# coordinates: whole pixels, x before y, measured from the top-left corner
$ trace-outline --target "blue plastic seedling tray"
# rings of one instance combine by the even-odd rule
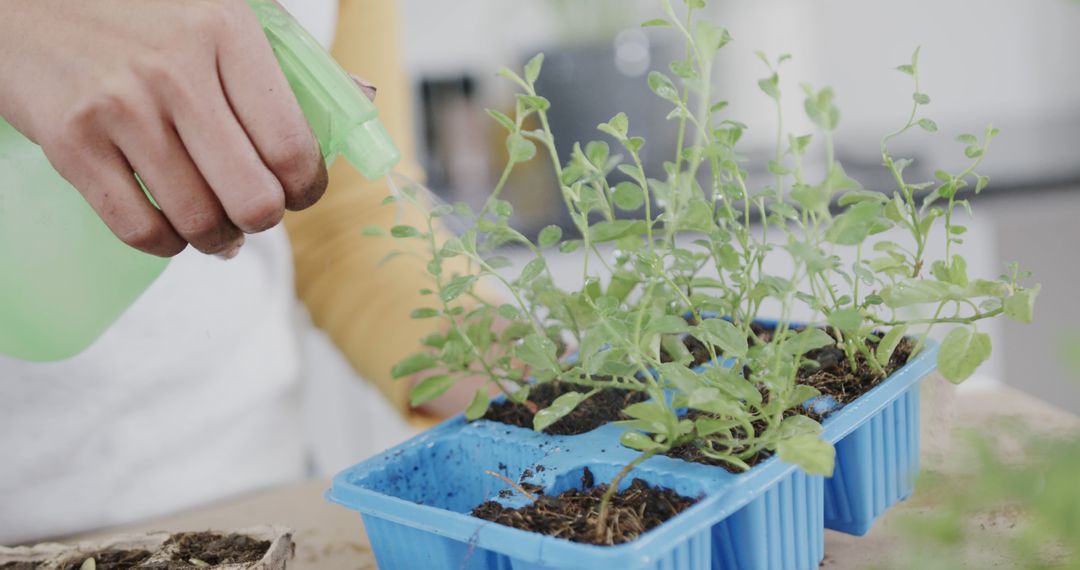
[[[620,428],[610,424],[577,436],[552,436],[488,420],[469,422],[459,415],[379,455],[340,472],[334,479],[326,498],[361,513],[378,563],[383,570],[472,570],[607,569],[703,570],[710,569],[765,570],[817,568],[824,555],[824,527],[862,535],[887,508],[910,495],[918,468],[919,381],[934,370],[937,346],[928,342],[923,351],[885,381],[855,401],[832,413],[824,422],[823,438],[837,445],[836,468],[833,478],[811,476],[774,456],[742,474],[662,456],[647,460],[622,482],[625,489],[634,477],[700,500],[690,508],[632,542],[615,546],[594,546],[519,530],[469,516],[470,509],[491,498],[517,506],[526,500],[518,494],[497,498],[507,484],[484,473],[485,469],[541,486],[548,496],[579,486],[586,466],[599,484],[609,480],[638,453],[619,445]]]

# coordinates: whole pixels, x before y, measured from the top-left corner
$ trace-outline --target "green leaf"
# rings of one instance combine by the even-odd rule
[[[908,75],[914,75],[914,71],[915,71],[913,66],[908,64],[904,64],[896,67],[897,70]]]
[[[664,99],[677,104],[681,102],[678,91],[672,80],[662,73],[657,71],[651,71],[648,75],[647,81],[650,88],[655,94]]]
[[[780,96],[778,81],[779,81],[777,73],[773,73],[770,77],[761,79],[758,82],[758,86],[766,95],[775,100],[779,100]]]
[[[655,401],[647,401],[634,404],[624,408],[623,412],[626,416],[647,422],[654,425],[652,431],[662,431],[669,421],[673,419],[671,412],[667,407],[660,403]]]
[[[650,334],[678,334],[687,332],[691,329],[684,318],[673,315],[661,315],[661,316],[651,319],[644,328],[644,332]]]
[[[645,139],[642,137],[636,136],[634,137],[630,137],[623,141],[623,145],[633,153],[637,153],[645,144]]]
[[[833,473],[835,461],[835,448],[830,444],[813,435],[806,434],[794,437],[780,441],[777,445],[777,454],[781,460],[798,466],[811,475],[819,475],[831,477]]]
[[[900,342],[904,337],[907,331],[907,325],[899,325],[892,328],[884,335],[878,345],[874,356],[880,365],[884,366],[888,363]]]
[[[530,160],[536,155],[536,147],[534,143],[526,139],[519,133],[512,133],[507,137],[506,142],[507,151],[511,162],[516,163],[525,162]]]
[[[692,334],[701,340],[718,346],[726,357],[742,357],[746,355],[748,348],[748,340],[745,334],[731,323],[723,319],[705,319],[696,327],[692,330]]]
[[[558,226],[554,225],[550,225],[546,227],[539,233],[538,238],[539,246],[545,248],[555,244],[562,238],[562,229]]]
[[[579,249],[582,244],[582,240],[575,240],[563,241],[559,246],[559,251],[564,254],[571,253]]]
[[[695,41],[706,59],[711,60],[717,51],[724,47],[731,40],[731,36],[727,29],[713,24],[704,20],[700,20],[694,30],[694,35]]]
[[[939,301],[947,299],[952,293],[952,287],[947,283],[925,279],[901,281],[894,286],[885,288],[880,294],[888,307],[896,309],[914,305]]]
[[[528,262],[523,269],[517,281],[520,284],[527,284],[534,280],[542,274],[546,267],[546,260],[542,257],[536,257]]]
[[[711,387],[699,387],[689,394],[688,407],[697,410],[723,417],[739,417],[745,414],[745,411],[739,403],[725,396],[719,389]]]
[[[850,206],[843,213],[836,217],[832,225],[826,232],[826,240],[841,245],[857,245],[861,243],[870,235],[887,229],[890,225],[882,216],[883,206],[879,202],[865,201]]]
[[[478,388],[471,402],[465,410],[465,416],[467,420],[472,421],[478,420],[486,414],[490,404],[489,396],[486,388]]]
[[[387,235],[385,230],[382,227],[374,225],[367,225],[362,228],[361,234],[365,236],[374,237],[378,237]]]
[[[687,395],[703,385],[703,377],[689,369],[685,365],[672,362],[661,364],[657,369],[659,376],[665,381],[676,387],[679,390]]]
[[[591,241],[597,243],[615,240],[625,236],[644,233],[646,228],[646,222],[643,220],[639,220],[619,219],[621,220],[602,221],[592,225],[589,230]]]
[[[796,356],[804,354],[808,352],[836,344],[836,340],[826,332],[818,328],[809,328],[800,332],[785,343],[784,347],[785,352]]]
[[[1034,287],[1023,289],[1019,289],[1004,300],[1004,312],[1006,317],[1018,322],[1030,324],[1033,320],[1033,316],[1034,304],[1038,295],[1041,290],[1041,285],[1035,285]]]
[[[435,356],[426,352],[419,352],[411,354],[394,365],[391,370],[391,375],[395,379],[410,375],[433,368],[438,364],[437,360]]]
[[[503,304],[499,306],[497,311],[500,316],[507,319],[513,319],[517,318],[521,314],[519,309],[515,306],[510,304]]]
[[[642,189],[638,184],[628,181],[624,181],[617,184],[613,191],[612,199],[616,206],[625,211],[635,211],[642,207],[644,203],[644,193]]]
[[[550,101],[543,97],[534,95],[518,94],[516,97],[518,104],[528,111],[545,111],[550,108]],[[532,131],[533,134],[547,134],[542,131]]]
[[[527,63],[524,69],[526,82],[531,85],[535,83],[540,74],[544,58],[544,53],[538,53]]]
[[[590,141],[586,146],[584,153],[590,163],[601,170],[605,169],[610,153],[610,149],[607,143],[600,141]]]
[[[520,77],[513,71],[508,68],[504,66],[497,71],[497,75],[505,78],[509,79],[517,84],[524,89],[528,89],[529,85]]]
[[[855,308],[847,308],[834,311],[828,315],[828,320],[829,324],[837,328],[846,336],[856,333],[861,327],[863,323],[863,316],[861,311]]]
[[[391,235],[396,238],[403,238],[416,237],[420,235],[420,232],[414,227],[407,225],[396,225],[391,228]]]
[[[958,384],[965,380],[973,374],[977,367],[989,358],[991,351],[991,340],[988,334],[978,332],[966,327],[959,327],[952,330],[942,342],[938,357],[938,369],[947,380]]]
[[[578,392],[568,392],[555,399],[550,406],[537,412],[534,417],[533,422],[534,431],[542,431],[575,409],[579,403],[585,399],[588,395]]]
[[[929,96],[923,93],[914,93],[912,97],[915,102],[921,105],[925,105],[929,104],[931,100]]]
[[[936,123],[932,120],[928,118],[923,118],[918,121],[918,125],[923,129],[928,132],[932,133],[937,131],[938,127]]]
[[[505,200],[495,200],[493,204],[493,210],[497,216],[504,218],[508,218],[512,216],[513,212],[513,208],[511,203]]]
[[[839,119],[839,110],[834,103],[834,93],[831,88],[827,87],[815,92],[808,86],[804,86],[807,96],[804,102],[804,108],[808,116],[814,124],[826,131],[835,130],[838,125]]]
[[[780,424],[776,431],[776,437],[780,440],[788,439],[802,435],[819,436],[823,430],[821,424],[807,416],[800,414],[795,414],[784,419]],[[806,399],[803,399],[800,404]]]
[[[411,311],[410,317],[414,319],[424,319],[439,316],[440,312],[438,310],[431,308],[418,308]]]
[[[440,293],[440,297],[444,302],[448,302],[452,301],[470,289],[477,279],[476,276],[469,275],[465,276],[459,276],[455,277],[443,287]]]
[[[523,339],[521,344],[516,347],[515,354],[521,361],[530,366],[542,370],[551,368],[556,360],[556,347],[552,341],[545,336],[540,336],[535,333],[531,333]]]
[[[625,446],[640,451],[650,451],[663,449],[663,445],[656,443],[653,439],[642,433],[637,431],[624,431],[620,437],[620,443]]]
[[[607,122],[598,125],[598,129],[620,140],[626,137],[628,130],[628,119],[625,113],[620,112]]]
[[[492,109],[485,109],[486,113],[490,116],[511,133],[515,132],[517,129],[515,122],[502,112]]]
[[[641,25],[641,27],[670,27],[671,23],[667,20],[662,18],[656,18],[645,21]]]
[[[410,404],[414,407],[420,406],[440,396],[444,393],[455,383],[455,379],[448,375],[443,374],[425,378],[410,391]]]

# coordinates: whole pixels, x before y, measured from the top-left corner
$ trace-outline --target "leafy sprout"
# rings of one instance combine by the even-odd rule
[[[781,102],[787,92],[781,72],[789,54],[773,59],[759,53],[767,72],[757,85],[776,104],[776,150],[767,165],[772,184],[752,187],[739,142],[748,126],[728,115],[728,104],[713,97],[715,57],[733,39],[726,29],[695,17],[705,2],[661,0],[662,16],[643,25],[668,29],[686,42],[685,57],[647,75],[647,87],[671,108],[666,117],[678,125],[677,148],[661,173],[645,173],[640,153],[647,141],[622,112],[597,127],[600,139],[574,145],[570,156],[559,156],[548,121],[550,102],[535,90],[544,55],[530,59],[520,74],[504,67],[498,74],[518,86],[513,116],[492,109],[487,112],[506,132],[507,161],[497,184],[479,213],[460,203],[429,209],[411,188],[387,201],[424,211],[424,227],[395,226],[391,235],[419,248],[435,284],[422,292],[431,302],[413,311],[414,318],[443,320],[446,332],[423,339],[427,349],[403,360],[392,371],[397,378],[436,368],[442,371],[414,387],[411,401],[418,405],[442,394],[460,377],[480,373],[510,399],[534,409],[534,428],[541,431],[605,388],[644,391],[650,398],[626,408],[622,444],[643,452],[609,486],[613,493],[624,475],[647,458],[688,444],[708,458],[737,470],[749,469],[754,458],[773,453],[813,474],[832,474],[834,449],[820,438],[821,424],[800,412],[820,392],[796,379],[810,351],[838,345],[854,370],[863,362],[880,378],[902,340],[913,335],[916,353],[936,325],[954,325],[941,344],[938,369],[953,383],[969,377],[990,354],[990,338],[977,325],[997,315],[1028,323],[1039,288],[1020,284],[1027,275],[1015,267],[997,279],[971,278],[960,250],[967,227],[960,222],[989,180],[977,172],[998,130],[958,137],[969,165],[959,172],[936,171],[934,181],[911,182],[905,171],[912,161],[894,156],[889,144],[913,129],[935,132],[939,126],[924,113],[931,101],[919,83],[919,49],[898,69],[914,83],[910,115],[903,126],[883,137],[879,151],[895,187],[873,192],[849,176],[834,154],[834,135],[841,119],[834,90],[802,84],[803,108],[816,133],[786,133]],[[517,164],[548,159],[577,237],[567,237],[556,225],[545,228],[534,242],[511,227],[512,206],[499,195]],[[555,286],[548,257],[575,252],[582,259],[579,285],[568,291]],[[566,393],[539,411],[529,398],[532,386],[555,380],[588,389]],[[682,339],[689,335],[704,343],[714,364],[693,372]],[[468,221],[462,235],[442,239],[438,218],[453,214]],[[774,329],[766,336],[754,331],[767,301],[780,307]],[[533,257],[518,270],[499,252],[506,247],[525,247]],[[488,410],[487,388],[481,388],[465,412],[472,421]],[[502,304],[476,292],[483,281],[498,283],[509,294]],[[812,179],[808,165],[819,146],[824,152],[823,177]],[[944,259],[928,258],[938,227],[944,227]],[[805,328],[794,326],[790,317],[798,308],[815,315]],[[778,256],[789,261],[787,273],[773,274],[765,262]],[[450,258],[463,258],[465,270],[450,271]],[[854,264],[841,261],[844,252],[854,252]],[[567,346],[577,347],[576,359],[567,359]]]

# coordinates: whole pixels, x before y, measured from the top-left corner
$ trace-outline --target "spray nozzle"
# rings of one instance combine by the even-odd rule
[[[400,155],[388,133],[377,117],[377,110],[349,75],[293,17],[272,0],[247,0],[262,24],[277,59],[320,145],[322,153],[328,164],[340,153],[368,179],[376,179],[386,175],[399,159]]]

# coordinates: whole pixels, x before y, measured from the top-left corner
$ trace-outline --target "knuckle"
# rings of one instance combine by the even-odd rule
[[[204,211],[195,211],[178,216],[173,222],[173,226],[180,234],[197,246],[212,245],[214,241],[219,241],[216,236],[221,233],[220,229],[223,221],[218,215]]]
[[[167,232],[163,223],[148,219],[146,220],[137,220],[124,224],[116,230],[117,237],[126,244],[139,250],[155,252],[163,245],[167,245]]]
[[[261,192],[256,197],[246,200],[236,213],[233,221],[246,232],[253,233],[263,231],[277,225],[283,218],[285,206],[283,197],[280,193],[270,192]]]
[[[178,65],[171,59],[167,53],[155,50],[147,50],[146,52],[134,58],[131,64],[136,75],[148,86],[153,89],[165,89],[172,93],[185,89],[187,82],[183,80],[182,73]]]
[[[91,132],[110,124],[128,122],[137,118],[140,111],[139,101],[144,91],[125,74],[119,73],[103,79],[96,90],[84,94],[63,114],[60,123],[67,129],[84,133]]]
[[[215,36],[228,30],[233,23],[236,13],[232,2],[217,0],[212,0],[192,4],[188,14],[190,25],[198,36]]]
[[[286,207],[291,210],[303,209],[315,203],[322,195],[326,188],[328,181],[327,173],[319,147],[310,134],[305,131],[295,133],[282,138],[269,154],[267,161],[268,165],[280,182],[286,194]]]

